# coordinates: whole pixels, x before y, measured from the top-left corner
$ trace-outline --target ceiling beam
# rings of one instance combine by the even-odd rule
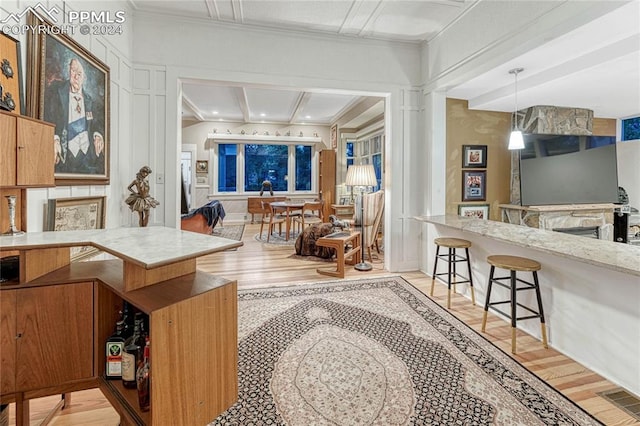
[[[231,0],[231,4],[233,12],[234,20],[239,23],[244,23],[243,9],[241,0]]]
[[[289,124],[295,124],[297,121],[299,115],[309,101],[311,94],[310,92],[301,92],[297,99],[296,104],[292,113],[289,120]]]
[[[205,121],[205,119],[198,108],[197,107],[187,96],[183,94],[183,101],[186,106],[191,110],[196,118],[200,121]]]
[[[379,0],[378,3],[373,11],[367,19],[365,23],[362,27],[358,35],[361,36],[365,36],[374,32],[370,28],[382,12],[383,7],[382,6],[385,0]]]
[[[336,119],[335,122],[337,122],[339,126],[350,121],[359,116],[379,102],[384,99],[380,97],[364,97],[360,99],[360,102],[355,105],[351,105],[351,109],[350,109]]]
[[[244,87],[236,87],[235,89],[236,96],[240,110],[242,111],[243,117],[244,122],[250,122],[250,113],[247,96],[246,91]]]
[[[209,16],[211,18],[218,20],[220,20],[220,16],[216,0],[205,0],[205,3],[208,10]]]

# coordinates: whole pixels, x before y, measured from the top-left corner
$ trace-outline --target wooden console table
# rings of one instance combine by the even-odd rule
[[[170,421],[172,425],[207,424],[237,400],[237,283],[196,270],[196,257],[240,246],[241,242],[163,227],[105,229],[94,231],[72,231],[29,233],[19,236],[0,237],[0,252],[19,252],[20,280],[3,284],[0,290],[0,403],[16,403],[16,425],[29,425],[29,399],[98,387],[121,416],[121,425],[161,425]],[[120,381],[106,380],[104,342],[112,333],[124,300],[149,316],[153,383],[150,412],[140,411],[135,390],[125,389]],[[69,247],[90,245],[113,255],[118,259],[70,263]]]
[[[316,241],[316,246],[333,248],[336,250],[337,262],[336,270],[324,268],[318,268],[317,272],[321,274],[342,278],[345,276],[345,264],[354,265],[360,262],[361,250],[361,240],[359,231],[352,232],[344,231],[322,237]],[[346,252],[348,245],[352,245],[350,249]]]

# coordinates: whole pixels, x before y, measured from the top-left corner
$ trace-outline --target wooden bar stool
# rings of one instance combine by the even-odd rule
[[[516,353],[516,322],[520,320],[536,318],[540,318],[542,341],[544,348],[548,348],[544,315],[537,273],[541,268],[541,264],[534,260],[515,256],[503,255],[494,255],[487,257],[487,261],[491,266],[483,317],[482,326],[482,332],[485,332],[488,308],[495,305],[510,303],[510,315],[504,312],[494,308],[496,312],[510,318],[512,330],[512,353]],[[517,302],[517,292],[525,290],[535,290],[538,307],[538,312]],[[510,290],[510,299],[497,302],[490,302],[491,291],[493,282],[494,283]],[[532,272],[533,276],[533,283],[522,280],[516,276],[516,272]],[[494,277],[495,268],[505,269],[510,271],[510,275],[503,277]],[[517,305],[531,313],[532,315],[517,317],[516,311]],[[507,283],[501,282],[501,280],[508,280]],[[518,283],[523,285],[518,287]]]
[[[437,245],[433,271],[430,295],[433,296],[435,280],[437,276],[447,275],[448,296],[447,297],[447,308],[450,309],[451,301],[451,294],[452,284],[455,292],[455,284],[469,283],[471,292],[472,304],[475,304],[475,295],[473,285],[469,253],[469,249],[471,242],[467,240],[455,238],[437,238],[433,241]],[[457,273],[455,265],[459,262],[466,262],[468,270],[468,278]],[[448,263],[448,268],[447,272],[437,273],[437,269],[438,259],[442,259]],[[461,249],[464,248],[466,257],[457,254],[455,249]],[[446,247],[448,250],[446,254],[440,254],[440,247]],[[458,277],[463,278],[462,282],[457,280]]]

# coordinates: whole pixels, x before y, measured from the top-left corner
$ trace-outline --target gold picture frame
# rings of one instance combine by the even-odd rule
[[[28,32],[28,72],[27,91],[30,95],[27,100],[27,115],[55,124],[54,139],[52,146],[56,153],[54,173],[56,185],[86,185],[109,184],[110,162],[110,72],[109,67],[70,37],[65,34],[54,31],[40,31],[35,34]],[[52,29],[54,25],[30,12],[27,20],[29,25]]]
[[[95,230],[100,229],[104,229],[105,225],[106,205],[106,196],[98,197],[66,198],[48,200],[45,217],[44,231],[50,231]],[[91,246],[71,247],[71,261],[75,261],[89,257],[99,253],[99,250]]]
[[[196,172],[199,173],[208,173],[208,160],[197,160],[196,163]]]

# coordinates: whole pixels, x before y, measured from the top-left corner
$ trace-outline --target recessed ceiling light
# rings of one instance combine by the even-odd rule
[[[311,117],[312,116],[308,115],[304,117],[307,119],[310,119]]]
[[[220,112],[216,111],[213,111],[212,114],[214,115],[216,115]]]
[[[262,117],[265,117],[267,115],[264,113],[260,113],[261,118]]]

